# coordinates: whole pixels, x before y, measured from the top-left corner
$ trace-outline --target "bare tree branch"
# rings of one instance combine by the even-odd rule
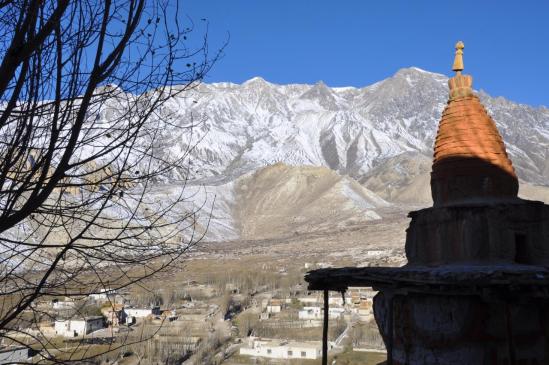
[[[189,43],[187,39],[195,30],[191,21],[187,27],[180,17],[179,5],[164,0],[46,1],[13,0],[0,2],[0,226],[0,341],[28,345],[19,339],[22,334],[29,336],[36,345],[51,348],[48,337],[22,325],[23,313],[31,311],[36,318],[53,317],[34,306],[40,299],[59,296],[82,297],[106,288],[119,289],[138,283],[175,264],[203,238],[208,223],[199,221],[199,213],[188,201],[186,169],[194,143],[191,136],[196,120],[178,120],[171,111],[173,98],[197,86],[220,56],[223,49],[210,55],[206,28],[204,38]],[[179,130],[189,137],[179,154],[161,149],[166,136]],[[71,362],[66,359],[56,359],[55,351],[46,350],[40,355],[48,361]],[[158,189],[160,183],[169,186],[164,192]],[[84,355],[71,361],[92,359]]]

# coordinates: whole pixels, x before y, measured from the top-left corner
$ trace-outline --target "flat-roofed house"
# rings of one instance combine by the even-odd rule
[[[127,316],[131,317],[140,318],[144,318],[148,316],[152,316],[161,315],[160,307],[156,306],[155,307],[147,308],[125,308],[124,311],[125,311]]]
[[[304,320],[314,320],[323,319],[323,315],[324,311],[322,307],[314,306],[304,306],[298,313],[298,318]],[[341,307],[330,307],[328,313],[329,319],[336,319],[340,318],[345,311],[345,309]]]
[[[99,292],[89,294],[90,298],[96,301],[106,301],[115,296],[117,292],[113,289],[107,288],[103,288],[98,291]]]
[[[266,309],[267,313],[280,313],[282,309],[282,301],[279,299],[270,299],[268,303]]]
[[[60,319],[56,320],[54,326],[56,334],[67,337],[80,337],[95,331],[104,327],[104,318],[101,316],[92,316],[90,317],[78,318],[64,319]]]
[[[69,298],[65,298],[62,300],[56,298],[51,301],[51,305],[53,309],[58,310],[64,310],[71,309],[75,308],[76,304],[76,303],[73,299]]]
[[[258,357],[263,357],[277,359],[317,359],[321,357],[321,347],[320,343],[298,342],[273,339],[250,338],[248,345],[240,348],[240,354],[243,355]]]

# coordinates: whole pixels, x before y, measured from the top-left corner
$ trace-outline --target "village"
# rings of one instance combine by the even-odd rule
[[[154,291],[102,289],[83,297],[54,297],[33,303],[28,322],[20,324],[20,329],[5,336],[14,339],[13,343],[3,343],[0,355],[0,364],[18,361],[36,361],[49,358],[86,359],[93,356],[96,364],[196,364],[207,363],[235,365],[288,362],[316,364],[320,360],[323,318],[324,314],[322,292],[309,291],[302,279],[305,272],[312,268],[329,266],[329,263],[305,263],[298,268],[262,267],[266,272],[261,276],[249,271],[238,274],[205,276],[200,280],[182,281],[182,285],[166,285]],[[329,299],[329,315],[330,332],[329,351],[331,355],[350,354],[361,359],[367,357],[382,361],[385,355],[384,345],[374,321],[372,306],[376,292],[369,288],[354,288],[343,293],[331,293]],[[18,343],[37,349],[34,353]]]

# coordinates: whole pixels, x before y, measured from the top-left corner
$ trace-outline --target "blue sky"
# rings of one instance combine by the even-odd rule
[[[400,68],[414,66],[430,71],[451,75],[454,46],[457,40],[463,40],[465,44],[464,56],[465,72],[474,76],[474,88],[484,90],[493,96],[503,96],[514,101],[535,105],[549,105],[549,1],[493,1],[443,0],[433,1],[411,0],[407,1],[349,0],[330,1],[326,0],[185,0],[182,4],[183,11],[196,21],[205,17],[209,25],[210,48],[214,49],[222,44],[230,33],[230,39],[223,58],[208,75],[207,82],[229,81],[239,83],[258,75],[273,83],[313,83],[321,79],[330,86],[365,86],[392,75]]]

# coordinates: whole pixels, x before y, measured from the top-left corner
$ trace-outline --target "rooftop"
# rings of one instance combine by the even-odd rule
[[[283,340],[279,339],[261,338],[253,338],[254,343],[260,343],[264,346],[277,347],[283,346],[292,347],[306,348],[317,349],[321,346],[319,342],[303,342]]]
[[[77,317],[59,318],[55,319],[58,321],[66,321],[70,320],[71,321],[88,321],[101,319],[105,318],[102,316],[89,316],[85,317]]]

